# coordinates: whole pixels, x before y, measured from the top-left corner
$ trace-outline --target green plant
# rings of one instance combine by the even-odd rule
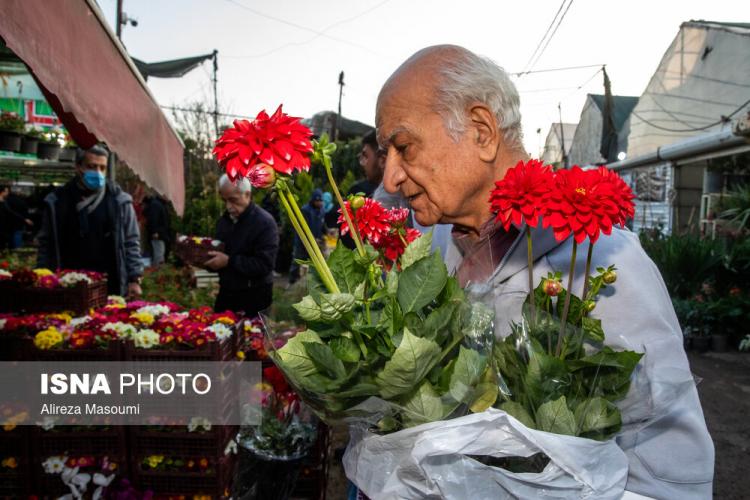
[[[25,132],[26,137],[38,139],[42,135],[43,131],[41,128],[33,125],[30,125],[26,127]]]
[[[670,295],[674,297],[686,298],[696,293],[700,288],[701,284],[712,279],[715,275],[724,266],[724,253],[721,242],[689,234],[680,235],[674,234],[665,236],[654,232],[648,233],[643,232],[641,236],[641,245],[660,270]]]
[[[15,113],[5,111],[0,113],[0,130],[12,132],[23,132],[25,127],[25,123],[24,119]]]
[[[728,219],[730,223],[736,227],[739,232],[745,229],[750,218],[750,184],[745,184],[740,186],[735,190],[729,193],[723,199],[721,205],[722,211],[719,216],[723,219]]]
[[[142,285],[144,300],[155,302],[166,301],[173,302],[185,308],[190,309],[213,304],[217,293],[216,287],[196,288],[191,284],[191,275],[188,268],[178,268],[171,264],[165,264],[156,268],[148,268],[144,275]]]

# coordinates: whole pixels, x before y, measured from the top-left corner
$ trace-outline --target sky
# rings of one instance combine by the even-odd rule
[[[531,155],[538,155],[551,124],[560,120],[577,124],[587,93],[603,93],[602,64],[606,64],[614,94],[640,96],[683,21],[694,19],[718,21],[750,22],[750,3],[734,0],[635,0],[617,2],[606,0],[493,0],[273,0],[123,0],[123,11],[138,22],[137,27],[124,26],[122,40],[132,56],[150,63],[219,51],[218,89],[220,111],[253,117],[262,109],[273,111],[281,102],[289,115],[308,117],[322,110],[337,110],[339,93],[338,72],[345,71],[342,115],[374,126],[376,98],[383,83],[404,60],[423,47],[444,43],[458,44],[491,59],[510,72],[582,66],[592,66],[564,71],[542,72],[512,77],[520,92],[525,144]],[[148,85],[160,105],[181,107],[196,101],[212,102],[211,63],[207,62],[180,79],[149,79]],[[110,23],[114,27],[117,0],[97,0]],[[564,16],[551,39],[540,42],[558,13]],[[532,59],[537,47],[544,50]]]

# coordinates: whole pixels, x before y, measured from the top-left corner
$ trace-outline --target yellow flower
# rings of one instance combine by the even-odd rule
[[[152,314],[145,312],[138,312],[131,314],[130,318],[136,319],[140,323],[146,326],[151,326],[154,322],[154,317]]]
[[[164,456],[162,455],[152,455],[148,457],[147,456],[146,460],[148,464],[151,468],[155,468],[164,460]]]
[[[238,359],[243,360],[245,359],[245,353],[242,351],[238,351],[236,355]]]
[[[192,237],[193,242],[199,245],[202,243],[202,238],[198,237]]]
[[[71,322],[72,318],[71,314],[65,313],[54,313],[56,314],[51,314],[47,316],[50,319],[54,319],[63,321],[67,324]]]
[[[17,468],[18,464],[16,458],[14,457],[10,457],[3,459],[1,463],[0,464],[4,467],[13,469]]]
[[[16,423],[7,423],[3,425],[3,430],[8,432],[11,431],[16,428]]]
[[[216,322],[231,326],[235,323],[231,318],[225,316],[223,317],[219,317],[216,321]]]
[[[34,338],[34,344],[38,349],[45,350],[50,349],[62,343],[63,341],[63,335],[55,327],[51,327],[36,334]]]
[[[34,273],[39,277],[47,276],[55,274],[50,270],[45,268],[38,268],[33,270]]]

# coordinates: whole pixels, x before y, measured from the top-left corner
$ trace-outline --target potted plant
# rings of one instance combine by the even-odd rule
[[[61,133],[59,129],[53,128],[41,134],[41,139],[38,148],[37,155],[39,159],[52,160],[58,160],[61,147],[60,145]]]
[[[0,113],[0,150],[18,152],[21,146],[21,135],[25,126],[25,121],[18,114],[11,112],[4,111]]]
[[[38,150],[38,144],[43,131],[41,128],[30,124],[27,126],[21,142],[20,153],[25,154],[36,155]]]
[[[76,144],[67,132],[64,137],[65,141],[64,145],[59,155],[59,160],[66,162],[71,162],[75,161],[77,145]]]
[[[688,326],[690,333],[690,342],[693,349],[701,353],[709,351],[711,343],[711,332],[714,321],[714,315],[715,303],[708,300],[702,295],[698,295],[691,301],[692,307],[687,316]]]

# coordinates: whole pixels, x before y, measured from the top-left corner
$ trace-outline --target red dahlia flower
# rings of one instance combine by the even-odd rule
[[[523,221],[530,227],[536,227],[539,222],[539,218],[544,215],[544,208],[553,186],[553,175],[551,167],[543,165],[542,161],[533,159],[526,162],[520,162],[514,167],[510,168],[502,179],[496,182],[496,187],[491,193],[490,201],[492,211],[497,214],[496,220],[500,221],[506,231],[514,224],[520,226]]]
[[[576,165],[571,169],[558,171],[555,175],[555,189],[550,193],[544,218],[545,227],[552,226],[557,241],[564,241],[572,232],[577,243],[582,243],[588,236],[592,244],[596,242],[600,233],[610,234],[613,224],[620,222],[620,209],[616,202],[618,198],[615,185],[604,177],[596,170],[585,171]]]
[[[365,198],[364,205],[358,209],[353,214],[348,201],[344,203],[351,218],[358,228],[360,235],[374,245],[377,245],[384,236],[388,234],[390,230],[389,217],[388,211],[379,203],[369,198]],[[349,228],[342,214],[341,208],[339,210],[339,217],[338,222],[341,228],[341,234],[343,235],[349,232]]]
[[[382,249],[384,255],[387,259],[395,262],[404,252],[407,245],[420,236],[420,232],[418,230],[411,228],[404,228],[402,229],[397,229],[383,237],[377,247],[378,249]]]
[[[630,187],[617,173],[601,165],[598,171],[604,182],[609,182],[612,186],[612,190],[615,196],[614,200],[619,209],[618,219],[612,222],[623,225],[630,219],[634,218],[635,209],[633,201],[635,197]]]
[[[253,121],[235,119],[233,127],[227,129],[216,142],[213,152],[220,164],[224,167],[229,178],[233,181],[240,177],[247,176],[251,169],[260,163],[269,164],[277,173],[290,174],[295,171],[308,171],[310,166],[309,154],[314,150],[310,138],[312,134],[309,128],[301,124],[299,118],[291,117],[282,112],[281,104],[271,117],[263,109]]]
[[[263,377],[267,382],[271,384],[275,393],[279,394],[284,393],[290,390],[287,382],[285,378],[279,369],[275,366],[271,366],[263,369]]]

